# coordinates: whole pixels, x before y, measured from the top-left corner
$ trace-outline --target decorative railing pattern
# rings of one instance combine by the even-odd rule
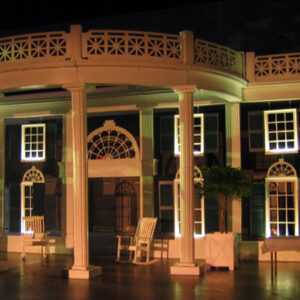
[[[163,62],[175,61],[182,62],[182,47],[180,37],[177,35],[173,35],[139,32],[111,31],[93,30],[82,34],[82,49],[83,57],[89,58],[114,57],[118,56],[121,57],[148,58],[152,60],[154,59],[158,59]]]
[[[92,30],[85,32],[81,32],[81,26],[75,25],[71,27],[70,33],[64,32],[54,32],[40,33],[9,37],[0,39],[0,71],[23,68],[31,63],[38,61],[41,68],[44,61],[46,65],[49,60],[53,66],[57,63],[60,65],[64,62],[69,65],[75,62],[77,65],[94,64],[116,65],[121,64],[159,64],[171,67],[199,66],[234,74],[244,77],[244,58],[242,54],[216,44],[203,41],[198,39],[194,41],[192,34],[179,34],[181,35],[132,31],[134,32],[124,31]]]
[[[228,48],[212,43],[197,39],[195,41],[195,52],[194,57],[196,65],[206,66],[209,68],[214,68],[220,70],[220,69],[225,71],[234,73],[243,76],[244,74],[244,69],[243,64],[244,66],[243,54],[232,50]]]
[[[0,39],[0,62],[8,62],[41,58],[48,58],[53,57],[57,58],[61,57],[65,58],[68,57],[67,34],[63,32],[54,32],[50,33],[33,34],[29,35],[9,37]]]
[[[255,67],[254,68],[255,80],[278,80],[290,78],[294,77],[300,74],[300,53],[292,53],[290,54],[283,54],[263,56],[256,56],[254,63]]]

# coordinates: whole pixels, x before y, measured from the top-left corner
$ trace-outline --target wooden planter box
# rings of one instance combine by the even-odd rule
[[[236,268],[238,264],[238,245],[239,235],[234,233],[224,233],[217,232],[205,235],[205,256],[206,264],[211,267],[228,267],[230,271]]]

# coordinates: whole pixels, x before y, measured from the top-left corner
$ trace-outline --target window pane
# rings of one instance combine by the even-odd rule
[[[288,234],[291,236],[295,235],[295,226],[291,224],[288,224]]]
[[[202,234],[202,226],[199,222],[199,224],[195,223],[197,224],[194,224],[194,233],[197,234]]]
[[[277,211],[276,210],[272,210],[271,212],[270,210],[270,218],[271,222],[276,222],[277,220]]]
[[[295,221],[295,217],[294,210],[289,210],[288,213],[288,222],[294,222]]]
[[[279,213],[279,221],[281,222],[285,222],[286,220],[286,211],[284,210],[285,211],[280,210]]]
[[[281,236],[285,236],[286,234],[286,225],[284,224],[279,224],[279,235]]]
[[[197,222],[202,221],[201,216],[201,211],[200,210],[196,210],[194,215],[195,219],[195,221],[199,221]]]

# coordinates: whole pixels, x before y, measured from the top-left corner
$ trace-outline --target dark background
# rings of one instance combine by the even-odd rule
[[[300,51],[300,1],[292,0],[203,0],[194,1],[190,0],[172,1],[142,1],[138,4],[132,1],[115,2],[111,1],[81,1],[77,3],[73,1],[34,1],[18,3],[12,1],[1,3],[0,33],[1,37],[18,34],[58,30],[69,30],[69,24],[82,24],[83,30],[94,29],[105,29],[134,30],[173,33],[177,34],[184,30],[192,30],[197,38],[206,40],[227,46],[239,51],[254,51],[258,54],[268,54]]]

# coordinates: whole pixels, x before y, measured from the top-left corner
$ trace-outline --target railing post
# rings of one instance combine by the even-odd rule
[[[81,25],[71,25],[70,28],[70,46],[71,60],[76,62],[81,60],[82,44],[81,33],[82,35],[82,29]]]
[[[253,52],[247,52],[246,55],[246,79],[250,82],[255,82],[255,53]]]
[[[182,40],[183,61],[186,64],[190,65],[194,64],[194,35],[192,31],[182,31],[180,34],[180,36]]]

